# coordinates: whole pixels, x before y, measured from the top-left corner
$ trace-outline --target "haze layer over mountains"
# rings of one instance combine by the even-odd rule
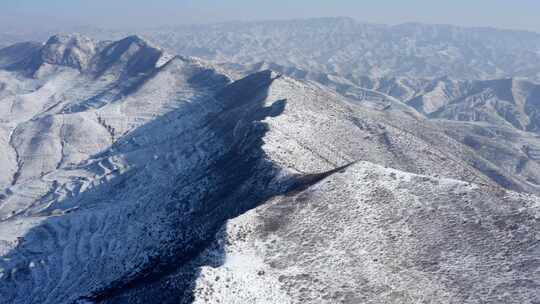
[[[413,24],[393,26],[361,24],[351,19],[337,18],[189,26],[141,31],[147,39],[119,32],[84,29],[82,34],[54,35],[44,42],[20,42],[0,50],[0,303],[536,303],[540,301],[540,71],[540,34],[525,32]]]

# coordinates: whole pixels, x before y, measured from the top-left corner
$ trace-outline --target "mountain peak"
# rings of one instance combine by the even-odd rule
[[[45,44],[46,45],[59,44],[63,44],[80,45],[86,42],[92,41],[93,40],[85,36],[78,33],[67,34],[63,34],[59,33],[49,37]]]
[[[140,36],[135,34],[136,35],[130,35],[123,39],[125,40],[132,41],[132,42],[144,44],[149,44],[147,40]]]
[[[98,76],[108,71],[118,75],[131,76],[150,73],[154,68],[164,53],[162,49],[140,36],[132,35],[116,41],[98,41],[80,34],[57,34],[52,36],[43,44],[16,45],[2,50],[0,54],[0,67],[22,71],[29,75],[33,75],[45,65],[70,67],[85,73],[89,73]]]
[[[160,49],[160,48],[149,41],[143,37],[142,37],[138,35],[130,35],[116,42],[120,44],[132,45],[136,45],[139,47],[147,47],[155,49]]]
[[[155,68],[158,61],[163,54],[162,50],[139,36],[133,35],[111,43],[100,50],[95,59],[93,68],[97,76],[116,66],[118,69],[122,70],[124,75],[136,75],[140,73],[147,73],[151,71]]]
[[[73,34],[67,35],[63,34],[59,34],[50,37],[41,50],[41,60],[45,63],[67,66],[82,70],[86,69],[91,59],[95,55],[97,42],[79,34]]]

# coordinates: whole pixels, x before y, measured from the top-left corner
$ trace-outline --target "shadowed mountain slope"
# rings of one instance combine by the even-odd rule
[[[299,80],[266,69],[237,79],[238,72],[190,58],[170,56],[136,36],[113,42],[98,42],[78,35],[51,37],[39,50],[14,59],[11,52],[0,51],[0,62],[16,61],[26,63],[0,70],[0,141],[2,174],[0,180],[0,303],[217,303],[296,303],[304,301],[330,303],[368,299],[374,303],[405,303],[436,298],[439,303],[494,303],[510,294],[514,296],[509,303],[532,303],[538,301],[534,254],[538,227],[538,197],[509,191],[537,192],[534,183],[494,161],[482,149],[452,133],[438,120],[430,120],[405,102],[385,109],[372,94],[363,99],[309,79]],[[534,165],[525,165],[520,172],[532,172]],[[504,273],[495,263],[510,267]]]

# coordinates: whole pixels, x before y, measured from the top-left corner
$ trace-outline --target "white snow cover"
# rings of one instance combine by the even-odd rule
[[[507,192],[492,196],[490,189],[452,179],[436,179],[389,169],[366,162],[360,162],[299,193],[277,198],[228,222],[221,233],[225,253],[224,262],[217,267],[204,267],[197,283],[197,303],[251,303],[465,303],[534,303],[538,298],[534,281],[539,280],[535,269],[521,266],[535,264],[538,249],[517,244],[534,241],[533,233],[519,240],[508,234],[508,228],[490,229],[492,225],[501,225],[500,219],[519,219],[519,232],[537,228],[540,211],[540,199]],[[513,257],[503,258],[510,251]],[[476,279],[488,273],[484,280]],[[502,286],[514,286],[510,290]]]
[[[430,120],[389,92],[359,88],[348,96],[336,86],[307,78],[300,80],[265,69],[233,82],[227,75],[239,75],[238,71],[215,67],[198,59],[168,55],[137,35],[115,41],[101,42],[77,36],[54,36],[35,53],[35,45],[27,45],[29,57],[0,54],[0,62],[14,63],[0,71],[0,169],[5,169],[0,176],[0,303],[77,303],[110,302],[280,303],[321,302],[414,303],[420,301],[446,303],[483,302],[533,303],[538,300],[535,285],[540,281],[534,272],[538,222],[538,197],[504,190],[534,190],[534,182],[525,181],[522,175],[537,168],[527,162],[519,175],[484,157],[491,151],[474,150],[475,137],[462,144],[460,136],[481,136],[480,124],[459,124],[448,133],[448,121]],[[403,94],[413,95],[412,85],[400,79]],[[510,152],[502,164],[520,159]],[[520,134],[519,140],[535,143],[531,136]],[[503,136],[510,126],[505,125],[494,136]],[[528,148],[521,152],[534,157],[536,149]],[[382,101],[391,103],[391,109],[380,107]],[[511,268],[504,274],[497,265]],[[507,139],[511,148],[520,145]]]

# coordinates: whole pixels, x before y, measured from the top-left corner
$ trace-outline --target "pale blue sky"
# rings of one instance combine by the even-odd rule
[[[335,16],[350,16],[360,21],[393,24],[405,22],[442,23],[470,26],[487,26],[533,30],[540,32],[540,0],[295,0],[124,0],[0,0],[0,26],[18,25],[23,24],[35,26],[95,25],[108,27],[113,26],[151,26],[155,25],[218,22],[233,20],[281,19]]]

